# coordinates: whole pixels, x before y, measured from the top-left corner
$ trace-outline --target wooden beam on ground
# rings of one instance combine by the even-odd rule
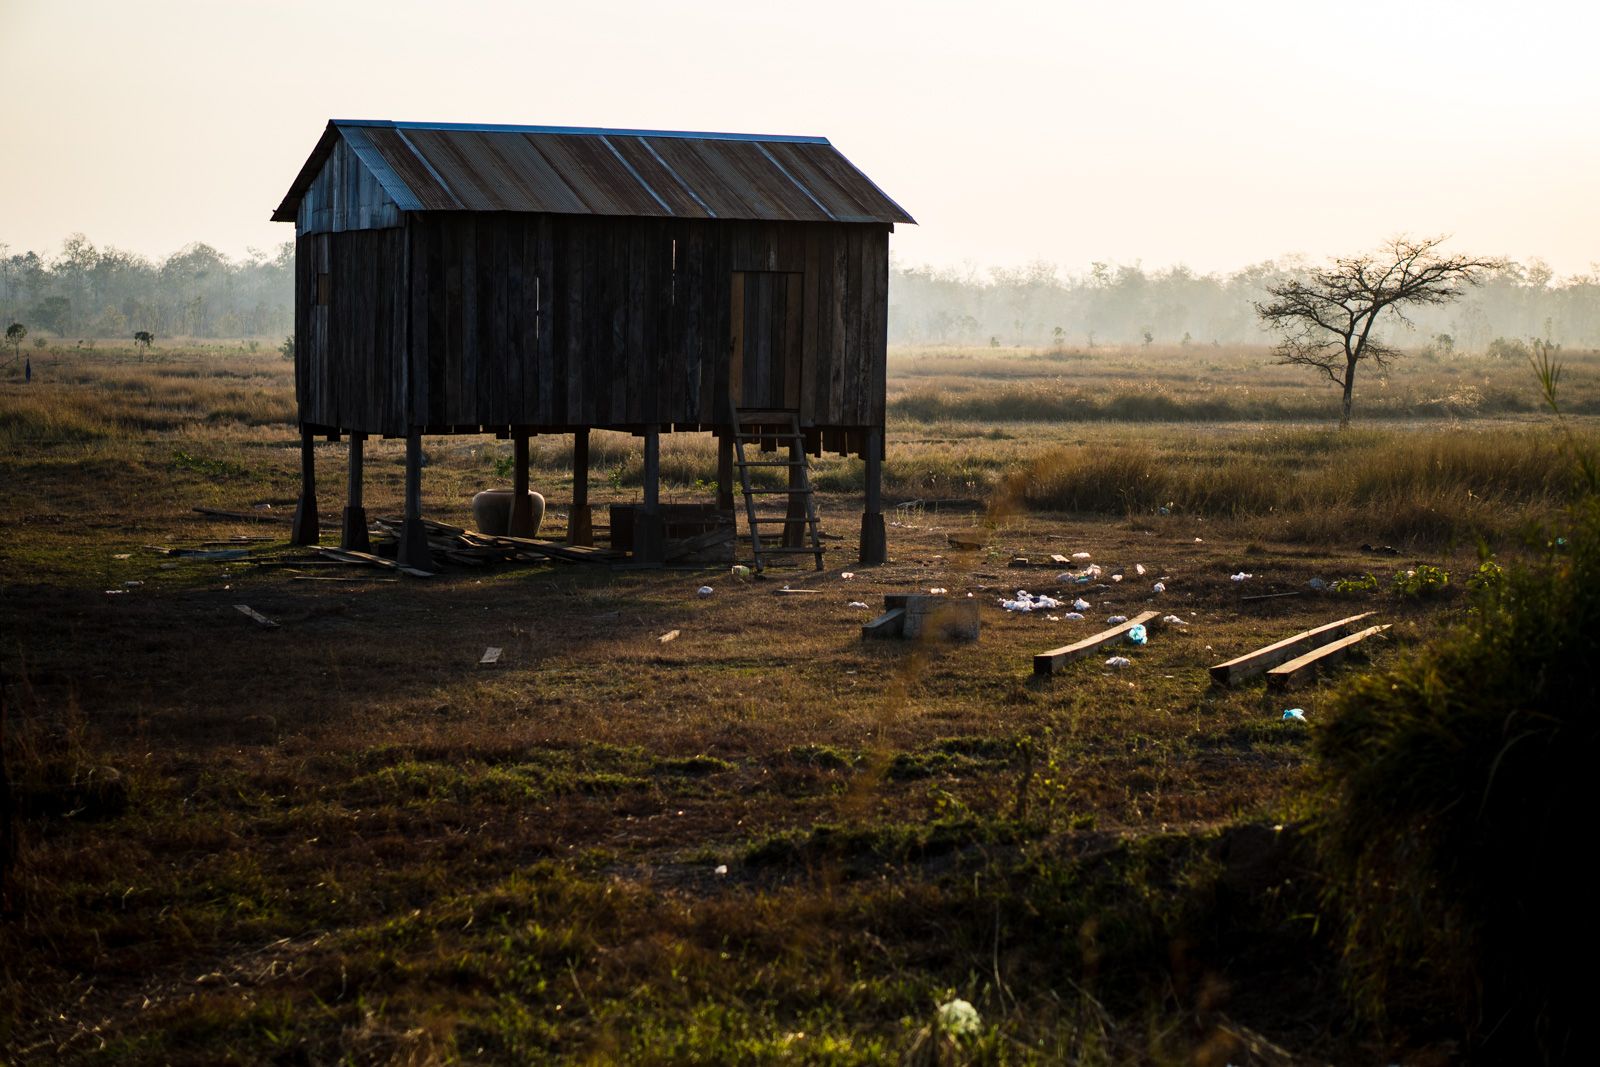
[[[1310,679],[1320,668],[1334,664],[1344,659],[1351,649],[1366,639],[1390,628],[1388,624],[1373,626],[1313,650],[1270,670],[1267,674],[1267,685],[1270,690],[1282,690],[1292,688]]]
[[[279,513],[244,513],[201,507],[194,507],[192,511],[202,515],[239,521],[283,523],[293,523],[293,517]]]
[[[399,571],[415,577],[432,577],[434,572],[410,566],[374,554],[356,551],[324,547],[319,549],[320,555],[346,563],[365,564]]]
[[[278,623],[244,604],[236,604],[235,608],[252,621],[265,628],[278,628]]]
[[[1311,649],[1321,646],[1346,634],[1359,622],[1372,616],[1374,612],[1365,612],[1298,633],[1275,643],[1209,668],[1211,676],[1217,683],[1226,686],[1257,676],[1280,664]]]
[[[862,626],[862,638],[883,637],[894,637],[899,636],[903,628],[906,611],[902,608],[893,608]]]
[[[1055,674],[1067,664],[1085,657],[1106,646],[1126,641],[1126,635],[1136,625],[1142,625],[1149,629],[1159,628],[1161,616],[1160,611],[1146,611],[1119,625],[1069,645],[1034,655],[1034,674],[1047,676]]]

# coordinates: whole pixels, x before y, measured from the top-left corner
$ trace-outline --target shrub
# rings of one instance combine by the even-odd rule
[[[1478,571],[1498,578],[1474,583],[1474,608],[1460,626],[1386,670],[1352,680],[1337,694],[1328,725],[1316,733],[1321,795],[1320,839],[1336,909],[1344,919],[1344,955],[1355,1001],[1371,1017],[1465,1027],[1483,1062],[1558,1062],[1576,1054],[1586,1031],[1591,969],[1600,934],[1588,871],[1589,783],[1599,730],[1600,691],[1592,666],[1600,654],[1600,501],[1591,498],[1577,505],[1567,553],[1552,552],[1537,564]]]
[[[1372,574],[1363,574],[1336,579],[1330,586],[1332,592],[1342,595],[1354,595],[1375,592],[1379,589],[1378,579]]]
[[[1423,563],[1416,568],[1398,572],[1394,575],[1393,588],[1397,595],[1414,599],[1435,596],[1441,593],[1448,587],[1450,580],[1449,574],[1441,568]]]

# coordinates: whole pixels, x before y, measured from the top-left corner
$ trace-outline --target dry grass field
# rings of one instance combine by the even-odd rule
[[[1210,686],[1206,666],[1311,625],[1372,609],[1393,626],[1371,659],[1439,631],[1484,549],[1515,556],[1572,493],[1527,368],[1469,357],[1408,363],[1358,393],[1356,430],[1334,432],[1334,394],[1250,351],[907,351],[891,355],[889,565],[855,567],[859,461],[818,462],[831,566],[739,582],[724,569],[637,571],[564,563],[445,570],[424,580],[308,563],[282,540],[299,481],[290,365],[273,353],[178,347],[147,358],[104,348],[36,357],[34,382],[0,384],[0,615],[10,771],[21,814],[12,916],[0,921],[0,1058],[10,1062],[244,1063],[621,1062],[656,1063],[1283,1063],[1448,1054],[1430,1032],[1377,1032],[1352,1024],[1294,826],[1305,815],[1308,736],[1335,675],[1291,696]],[[858,630],[888,593],[937,588],[979,602],[983,637],[968,647],[861,641]],[[424,493],[430,517],[463,524],[472,491],[506,480],[505,442],[428,438]],[[1037,681],[1030,656],[1148,608],[1181,617],[1115,670],[1098,656]],[[591,458],[596,505],[638,497],[640,458],[632,438],[598,433]],[[708,500],[715,459],[710,439],[664,438],[665,499]],[[551,500],[544,535],[561,535],[570,487],[566,437],[534,439],[534,485]],[[400,442],[369,444],[368,514],[397,514],[402,480]],[[1000,609],[1020,589],[1088,599],[1083,622]],[[1011,559],[1088,551],[1104,577],[1080,586]],[[341,501],[344,445],[318,447],[326,543]],[[1577,429],[1600,397],[1594,353],[1568,356]],[[938,1032],[935,1008],[955,995],[977,1006],[981,1031],[959,1041]],[[1423,563],[1447,569],[1453,584],[1431,598],[1405,594],[1391,577]],[[186,560],[145,546],[190,547],[252,536],[247,560]],[[1369,574],[1377,591],[1315,592],[1306,583]],[[250,523],[199,515],[198,506],[263,516]],[[242,603],[280,624],[264,630],[234,608]],[[1310,727],[1279,721],[1285,706],[1304,707]],[[505,649],[498,667],[477,666],[488,646]]]

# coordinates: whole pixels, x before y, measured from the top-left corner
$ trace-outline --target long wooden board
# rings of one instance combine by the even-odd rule
[[[1068,663],[1084,657],[1103,647],[1126,640],[1127,633],[1136,625],[1142,625],[1149,629],[1159,628],[1161,616],[1160,611],[1146,611],[1119,625],[1069,645],[1034,655],[1033,666],[1035,675],[1053,675]]]
[[[1267,684],[1269,689],[1280,690],[1291,688],[1311,678],[1321,667],[1331,665],[1343,659],[1353,647],[1368,638],[1389,629],[1389,624],[1373,626],[1316,649],[1274,668],[1267,673]]]
[[[1308,650],[1319,647],[1348,633],[1356,623],[1373,615],[1373,612],[1365,612],[1301,632],[1269,645],[1209,668],[1212,678],[1221,685],[1228,686],[1256,676]]]

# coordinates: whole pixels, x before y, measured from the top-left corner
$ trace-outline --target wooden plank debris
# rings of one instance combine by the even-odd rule
[[[323,556],[343,562],[376,566],[392,570],[396,570],[414,577],[431,577],[434,573],[416,568],[400,564],[375,554],[329,547],[323,547],[318,550]]]
[[[306,582],[381,583],[395,583],[400,579],[384,577],[377,575],[345,576],[305,575],[292,575],[290,580]]]
[[[1126,641],[1128,632],[1136,625],[1141,625],[1150,630],[1160,628],[1162,615],[1160,611],[1146,611],[1116,626],[1066,646],[1035,655],[1033,662],[1034,674],[1048,676],[1056,673],[1069,663],[1085,657],[1106,646]]]
[[[246,513],[199,507],[191,509],[196,513],[211,517],[228,519],[238,521],[267,522],[288,524],[293,522],[291,514],[272,512],[256,512]]]
[[[251,620],[264,628],[278,628],[279,624],[245,604],[236,604],[234,608]]]
[[[1374,612],[1364,612],[1295,634],[1277,642],[1209,668],[1211,676],[1217,683],[1227,686],[1257,676],[1292,658],[1346,634],[1359,622],[1370,617]]]
[[[1312,678],[1320,668],[1341,662],[1351,649],[1363,641],[1390,628],[1389,623],[1373,626],[1315,649],[1296,658],[1271,669],[1267,674],[1267,687],[1272,690],[1282,690],[1294,687]]]
[[[503,653],[502,647],[492,646],[488,646],[485,650],[482,656],[478,662],[478,666],[497,666]]]

